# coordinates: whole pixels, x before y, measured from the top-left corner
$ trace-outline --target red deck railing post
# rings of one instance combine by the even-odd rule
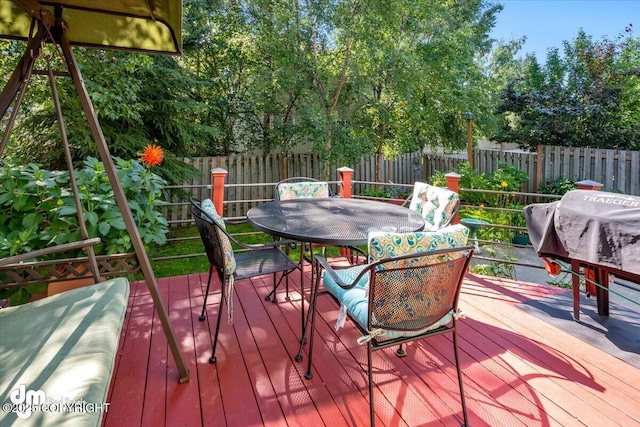
[[[447,188],[452,191],[459,194],[459,183],[461,176],[455,172],[451,172],[445,175],[447,181]],[[459,224],[459,215],[457,211],[452,221],[452,224]]]
[[[352,178],[354,171],[353,169],[346,167],[342,167],[337,169],[339,174],[340,184],[339,194],[343,198],[352,198]],[[341,256],[350,256],[350,250],[346,248],[340,248],[340,252]]]
[[[211,172],[212,178],[211,199],[217,211],[218,215],[223,216],[224,208],[224,189],[225,181],[228,171],[222,168],[214,168]]]
[[[352,178],[354,171],[353,169],[346,167],[342,167],[338,169],[340,181],[340,186],[339,193],[342,198],[352,198]]]
[[[603,184],[600,183],[592,180],[582,180],[584,181],[579,181],[575,183],[578,189],[583,190],[592,190],[599,191],[603,188]]]

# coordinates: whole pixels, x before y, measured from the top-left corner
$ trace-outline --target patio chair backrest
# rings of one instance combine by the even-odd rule
[[[434,231],[449,224],[452,220],[459,208],[460,202],[458,194],[450,190],[420,182],[415,182],[413,193],[409,209],[417,212],[426,220],[424,231]]]
[[[455,293],[455,278],[464,274],[458,269],[465,263],[454,261],[468,256],[468,250],[460,251],[456,249],[467,245],[469,230],[464,225],[457,224],[432,232],[394,233],[386,232],[370,232],[368,246],[370,263],[378,262],[372,273],[368,290],[372,324],[372,328],[390,329],[407,328],[411,330],[421,329],[442,318],[453,308]]]
[[[457,311],[457,303],[464,275],[468,267],[473,248],[463,247],[413,254],[381,261],[371,272],[369,288],[369,330],[380,329],[392,331],[417,331],[444,326],[450,322]]]
[[[283,180],[276,184],[274,198],[277,200],[286,200],[306,198],[327,198],[332,196],[328,182],[316,180],[312,178],[302,177],[294,177]]]
[[[399,233],[373,232],[369,234],[369,250],[372,258],[368,264],[348,268],[334,269],[323,256],[316,258],[316,263],[325,270],[322,281],[325,291],[335,299],[341,307],[335,330],[341,327],[346,317],[352,319],[362,334],[358,339],[358,344],[367,344],[367,369],[370,409],[370,424],[374,426],[375,418],[371,358],[373,351],[399,345],[396,355],[401,356],[406,354],[402,344],[448,332],[453,333],[454,355],[463,412],[464,425],[469,425],[466,409],[456,340],[456,322],[460,315],[458,304],[460,290],[474,250],[474,246],[466,246],[469,230],[461,225],[455,225],[432,232]],[[309,346],[308,365],[305,377],[310,379],[313,346]],[[314,337],[316,313],[314,301],[311,324],[311,344]],[[318,292],[320,282],[319,274],[314,292]]]
[[[226,233],[226,228],[223,218],[218,215],[213,204],[210,199],[205,199],[201,202],[192,199],[192,214],[199,232],[210,264],[226,274],[229,278],[234,274],[236,267],[234,252],[229,238]]]

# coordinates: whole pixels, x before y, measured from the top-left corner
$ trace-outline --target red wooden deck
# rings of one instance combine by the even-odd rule
[[[368,398],[365,372],[360,365],[366,363],[366,348],[356,343],[357,331],[349,322],[337,335],[332,329],[339,310],[328,296],[320,297],[313,380],[304,380],[306,361],[294,362],[300,330],[300,298],[294,291],[290,302],[269,303],[263,299],[270,287],[270,276],[236,283],[234,322],[229,325],[223,317],[216,364],[209,364],[211,334],[220,296],[218,289],[210,298],[211,321],[198,322],[207,275],[204,273],[158,280],[191,375],[189,383],[179,385],[177,372],[145,284],[133,283],[128,312],[108,401],[112,404],[104,420],[104,426],[314,426],[368,425]],[[471,426],[640,426],[640,370],[581,341],[518,308],[516,303],[568,291],[552,287],[467,275],[460,304],[467,317],[459,323],[459,342],[467,403]],[[374,354],[375,406],[378,426],[458,426],[462,421],[450,334],[441,336],[409,345],[407,357],[397,358],[391,349]]]

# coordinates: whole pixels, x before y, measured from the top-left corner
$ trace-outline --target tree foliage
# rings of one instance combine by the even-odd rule
[[[640,150],[640,138],[638,98],[640,94],[639,42],[630,37],[631,29],[627,28],[625,33],[613,40],[606,38],[595,42],[581,30],[572,42],[564,41],[564,55],[560,55],[559,49],[549,49],[545,65],[540,65],[533,56],[528,57],[523,75],[510,81],[502,92],[501,100],[496,110],[501,120],[501,128],[493,139],[506,142],[516,142],[523,148],[535,149],[538,144]]]
[[[426,0],[382,2],[359,0],[184,0],[184,52],[179,58],[102,50],[74,49],[112,154],[126,159],[135,158],[147,143],[163,147],[167,158],[158,172],[171,183],[180,182],[188,169],[176,158],[183,156],[225,155],[247,151],[288,153],[301,147],[323,154],[324,159],[350,163],[369,153],[384,157],[434,146],[452,150],[465,147],[465,112],[473,113],[475,137],[489,136],[530,147],[540,143],[572,145],[600,143],[612,147],[637,147],[639,114],[638,41],[630,37],[594,42],[582,32],[572,44],[565,43],[564,56],[552,49],[544,66],[531,57],[521,60],[515,57],[525,40],[497,41],[488,37],[503,6],[486,0]],[[8,150],[14,158],[42,163],[49,168],[62,166],[59,133],[46,80],[35,75]],[[97,154],[70,82],[60,81],[59,89],[73,155],[78,160]],[[6,79],[21,54],[17,42],[0,41],[2,80]],[[59,70],[55,52],[47,53]]]
[[[200,143],[217,134],[215,127],[199,119],[205,105],[193,94],[199,84],[189,70],[181,67],[175,58],[115,51],[77,48],[75,52],[85,83],[112,155],[128,159],[136,159],[147,144],[159,144],[169,153],[158,172],[171,182],[183,182],[186,176],[192,176],[195,172],[175,156],[200,154]],[[35,161],[49,169],[66,169],[59,125],[57,121],[47,77],[34,75],[28,87],[19,118],[11,136],[7,151],[15,160],[24,163]],[[64,124],[73,157],[77,164],[89,156],[97,156],[97,150],[71,80],[58,78],[56,85],[63,113]],[[49,64],[54,71],[63,69],[55,50],[49,46],[45,55],[49,61],[39,60],[38,65],[45,69]],[[14,63],[1,65],[14,66],[19,57],[16,53]],[[16,43],[0,41],[8,47]]]
[[[489,109],[473,95],[484,79],[478,58],[490,52],[491,44],[488,35],[501,7],[482,0],[417,1],[380,3],[361,0],[227,0],[184,0],[184,53],[180,59],[100,50],[76,49],[76,54],[105,135],[114,155],[132,159],[148,143],[158,144],[174,156],[225,154],[247,150],[287,152],[301,145],[324,154],[326,159],[352,161],[367,153],[385,155],[418,150],[426,146],[460,147],[464,144],[463,111]],[[50,167],[62,166],[61,150],[56,150],[60,137],[44,81],[36,81],[13,138],[12,155],[19,159],[35,159]],[[65,123],[76,159],[96,154],[69,81],[59,85],[64,111],[70,113]],[[160,172],[165,176],[176,169],[170,159]]]

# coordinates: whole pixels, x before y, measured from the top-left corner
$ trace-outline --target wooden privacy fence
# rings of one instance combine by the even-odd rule
[[[573,181],[590,180],[602,183],[604,191],[617,192],[631,195],[640,196],[640,151],[614,150],[549,146],[540,146],[538,152],[539,163],[541,169],[538,174],[542,179],[551,179],[561,176]]]
[[[225,216],[232,217],[244,216],[248,209],[273,197],[275,183],[287,177],[303,176],[326,180],[332,183],[333,191],[337,193],[338,174],[337,169],[345,165],[330,164],[326,169],[319,155],[309,154],[270,154],[264,156],[254,155],[219,156],[184,159],[184,161],[202,172],[202,177],[180,186],[166,187],[165,197],[169,202],[163,210],[164,217],[172,223],[191,222],[188,202],[189,196],[201,199],[211,197],[211,171],[216,168],[225,169],[228,173],[226,179],[226,205]],[[412,184],[416,181],[424,179],[423,159],[420,153],[410,153],[395,158],[383,160],[380,170],[380,181],[402,184]],[[357,165],[346,165],[354,170],[354,179],[364,181],[375,181],[375,158],[371,156],[361,160]],[[330,176],[325,176],[327,169]]]
[[[437,171],[445,173],[456,171],[460,165],[467,160],[466,153],[443,155],[412,153],[381,161],[379,180],[375,175],[375,156],[366,156],[356,165],[330,164],[326,168],[317,154],[296,154],[242,155],[192,158],[183,160],[202,172],[202,177],[180,186],[166,188],[166,200],[170,200],[163,213],[171,223],[190,222],[188,197],[206,198],[211,196],[211,171],[216,168],[225,169],[228,173],[226,180],[226,204],[225,217],[242,217],[250,207],[273,198],[273,186],[284,177],[304,176],[327,180],[332,183],[334,192],[338,192],[338,168],[345,166],[354,169],[353,180],[358,181],[412,184],[416,181],[427,181]],[[535,193],[542,181],[563,177],[573,181],[592,180],[604,184],[603,190],[640,196],[640,151],[630,151],[564,147],[540,146],[536,153],[487,149],[474,149],[474,163],[477,171],[486,174],[493,173],[501,163],[516,167],[529,175],[529,180],[520,191]],[[357,195],[361,192],[363,184],[356,184],[353,189]]]
[[[517,151],[505,151],[489,149],[478,149],[474,150],[475,169],[480,173],[489,174],[495,172],[501,162],[515,167],[529,174],[529,182],[520,190],[526,192],[536,192],[543,181],[562,177],[575,182],[586,180],[596,181],[604,185],[603,191],[617,192],[633,195],[640,196],[640,151],[610,150],[575,147],[539,146],[536,153]],[[424,163],[426,176],[431,176],[437,171],[455,171],[460,164],[466,161],[466,154],[436,155],[426,154]]]

